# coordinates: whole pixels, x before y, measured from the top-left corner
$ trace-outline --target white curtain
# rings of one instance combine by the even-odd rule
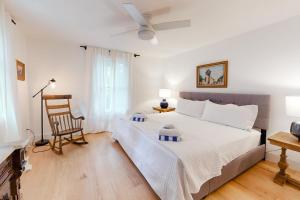
[[[8,37],[7,20],[7,16],[5,12],[4,1],[0,0],[0,143],[6,143],[16,141],[20,139],[18,127],[18,123],[16,112],[16,96],[17,92],[16,79],[16,68],[13,61],[10,50],[10,43]]]
[[[86,132],[92,132],[111,131],[111,123],[114,118],[125,114],[130,110],[131,104],[131,64],[132,54],[130,53],[100,48],[96,48],[88,47],[86,53],[86,69],[87,75],[86,80],[88,81],[87,88],[87,102],[86,127],[85,125]]]

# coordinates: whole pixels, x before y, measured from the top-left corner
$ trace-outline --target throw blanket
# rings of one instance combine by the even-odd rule
[[[159,130],[159,140],[164,141],[170,141],[179,142],[181,139],[179,131],[173,126],[175,125],[169,124],[166,125]]]
[[[136,113],[132,115],[131,119],[132,121],[143,122],[145,121],[146,117],[144,114],[140,113]]]
[[[133,162],[146,179],[160,199],[165,200],[193,200],[192,194],[198,192],[203,183],[212,178],[221,175],[221,171],[222,167],[234,159],[243,154],[256,147],[260,139],[260,133],[256,131],[247,131],[208,122],[195,118],[173,112],[163,114],[153,114],[147,115],[147,120],[143,123],[138,123],[122,119],[114,121],[114,125],[113,138],[117,139]],[[180,142],[162,142],[158,140],[158,130],[165,124],[174,124],[184,139]],[[252,141],[254,135],[257,140]]]

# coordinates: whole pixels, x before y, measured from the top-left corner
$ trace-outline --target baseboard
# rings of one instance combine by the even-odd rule
[[[44,133],[44,139],[48,139],[49,140],[53,139],[52,133]],[[35,135],[35,141],[37,141],[41,139],[41,135]],[[91,134],[91,133],[84,132],[84,135]],[[101,133],[100,131],[99,133]]]
[[[51,133],[49,134],[44,134],[44,139],[51,139],[52,138],[52,134]],[[35,135],[35,141],[39,141],[41,139],[41,135]]]

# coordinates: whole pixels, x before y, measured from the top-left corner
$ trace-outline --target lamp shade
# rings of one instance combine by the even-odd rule
[[[50,81],[49,79],[49,83],[50,87],[54,89],[56,86],[56,81],[53,77]]]
[[[159,96],[163,98],[166,98],[171,96],[171,91],[168,89],[160,89],[159,92]]]
[[[296,117],[300,117],[300,96],[286,96],[286,114],[289,116]]]

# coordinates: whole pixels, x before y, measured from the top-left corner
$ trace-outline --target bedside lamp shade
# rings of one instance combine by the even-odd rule
[[[168,89],[160,89],[159,92],[159,96],[163,98],[166,98],[171,96],[171,91]]]
[[[171,96],[171,90],[167,89],[160,89],[159,91],[159,95],[162,99],[163,97],[163,99],[160,104],[160,107],[164,109],[168,108],[168,101],[167,103],[166,98]]]
[[[300,117],[300,96],[286,96],[286,114],[289,116],[296,117]]]
[[[300,117],[300,96],[287,96],[286,99],[286,113],[288,116],[299,117]],[[300,122],[292,122],[290,129],[290,133],[297,137],[300,143]]]

